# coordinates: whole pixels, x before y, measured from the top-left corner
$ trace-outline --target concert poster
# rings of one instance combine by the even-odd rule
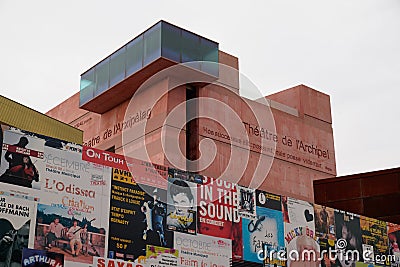
[[[232,240],[232,261],[241,261],[243,256],[242,219],[239,215],[238,207],[239,203],[238,189],[236,184],[218,179],[204,176],[203,184],[198,185],[197,192],[198,207],[197,212],[197,217],[198,233]]]

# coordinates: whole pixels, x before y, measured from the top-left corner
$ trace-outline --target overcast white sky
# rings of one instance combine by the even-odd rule
[[[239,57],[240,71],[248,77],[267,95],[302,83],[330,95],[332,108],[337,167],[338,175],[350,174],[400,166],[400,107],[398,98],[400,94],[400,0],[362,0],[240,1],[82,1],[71,0],[67,1],[42,0],[30,1],[0,0],[0,94],[42,112],[47,111],[79,90],[80,74],[159,20],[163,19],[218,42],[222,50]]]

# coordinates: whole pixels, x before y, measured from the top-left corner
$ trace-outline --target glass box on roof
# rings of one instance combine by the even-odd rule
[[[184,63],[188,62],[199,61],[198,63],[192,64],[189,66],[214,77],[218,77],[218,66],[215,64],[202,64],[201,61],[218,63],[218,43],[212,41],[203,37],[168,23],[164,21],[160,21],[106,58],[81,75],[80,88],[80,106],[82,106],[136,73],[148,65],[156,61],[160,58],[166,59],[176,63]]]

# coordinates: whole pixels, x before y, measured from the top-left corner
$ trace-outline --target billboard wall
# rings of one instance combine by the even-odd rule
[[[0,266],[47,266],[43,257],[61,259],[53,262],[59,266],[138,266],[142,267],[181,266],[221,267],[242,264],[264,266],[399,266],[399,255],[400,226],[292,198],[241,186],[234,183],[170,168],[59,140],[2,125],[2,147],[0,165]],[[343,258],[348,252],[355,253],[351,257]],[[35,256],[43,258],[42,262],[35,260]]]

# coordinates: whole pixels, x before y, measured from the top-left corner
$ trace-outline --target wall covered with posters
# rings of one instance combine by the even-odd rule
[[[400,266],[400,226],[355,214],[310,203],[305,201],[245,187],[218,179],[203,176],[161,166],[88,147],[78,145],[2,125],[0,180],[0,266],[38,266],[159,267],[170,266],[221,267],[232,266]]]

